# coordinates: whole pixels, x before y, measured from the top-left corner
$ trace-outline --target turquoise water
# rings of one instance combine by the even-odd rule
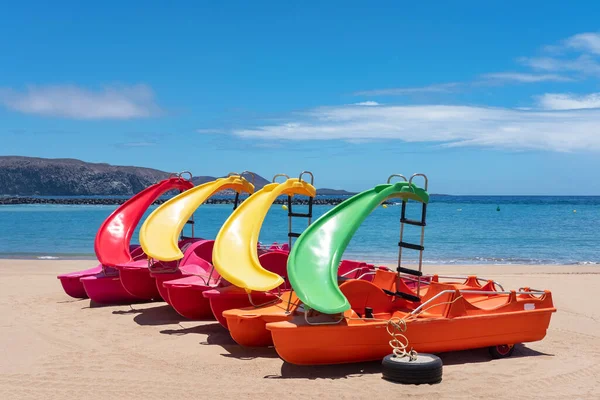
[[[566,264],[600,263],[600,197],[456,196],[434,196],[429,206],[425,239],[424,262],[429,263],[444,263],[539,264],[543,263]],[[49,258],[94,258],[93,243],[96,229],[117,206],[54,205],[16,205],[12,206],[0,206],[0,257]],[[360,228],[347,249],[345,256],[376,262],[392,262],[396,260],[398,248],[400,206],[376,209]],[[231,205],[204,205],[196,213],[196,236],[213,238],[231,211]],[[264,243],[287,241],[288,214],[278,205],[274,205],[265,220],[259,239]],[[407,226],[405,240],[415,243],[419,241],[420,227]],[[416,204],[409,206],[409,216],[417,219],[421,208]],[[294,219],[294,231],[299,231],[306,226],[306,219]],[[317,218],[332,206],[314,206],[314,213]],[[418,252],[404,249],[406,260],[417,260]],[[138,230],[133,241],[138,242]]]

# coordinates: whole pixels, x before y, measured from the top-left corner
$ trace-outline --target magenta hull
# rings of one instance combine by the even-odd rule
[[[73,272],[65,274],[58,275],[57,277],[61,282],[63,288],[67,295],[71,296],[71,297],[80,299],[89,298],[80,279],[84,277],[92,276],[102,272],[102,266],[98,264],[98,266],[85,270]]]
[[[189,276],[171,281],[167,281],[163,283],[168,292],[170,304],[178,313],[186,318],[194,320],[206,320],[214,319],[209,300],[203,296],[203,292],[207,290],[211,290],[213,287],[204,284],[204,282],[200,277],[194,276]]]
[[[102,304],[113,304],[130,303],[145,300],[132,295],[126,291],[121,282],[118,272],[115,274],[106,275],[103,271],[98,274],[81,278],[81,281],[88,296],[94,302]]]
[[[169,281],[175,280],[187,276],[191,275],[185,275],[179,270],[176,271],[169,273],[151,273],[155,280],[155,284],[158,291],[160,295],[164,301],[171,305],[171,301],[170,301],[168,289],[164,286],[164,282]]]
[[[151,276],[147,260],[140,260],[129,263],[115,266],[119,271],[119,275],[121,283],[125,290],[130,294],[135,297],[147,300],[158,300],[162,299],[156,284],[155,278]]]

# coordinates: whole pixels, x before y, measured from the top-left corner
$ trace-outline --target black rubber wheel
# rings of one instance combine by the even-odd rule
[[[490,346],[488,350],[493,359],[499,359],[509,357],[513,354],[514,350],[514,345],[505,345]]]
[[[382,361],[382,374],[384,379],[398,383],[409,384],[433,384],[441,382],[443,365],[441,359],[433,354],[419,353],[416,360],[410,361],[410,357],[397,357],[392,354],[385,357]]]

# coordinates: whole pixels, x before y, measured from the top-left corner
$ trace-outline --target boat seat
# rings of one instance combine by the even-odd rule
[[[377,287],[383,289],[391,291],[395,291],[395,287],[397,275],[396,272],[388,270],[382,269],[377,269],[371,283]]]
[[[259,256],[259,261],[262,267],[269,271],[279,275],[284,279],[284,283],[282,285],[282,289],[286,289],[291,287],[287,278],[287,266],[288,254],[280,251],[271,251],[263,254]]]
[[[445,317],[450,309],[450,302],[452,302],[456,295],[456,288],[452,285],[432,281],[429,285],[429,287],[422,299],[422,304],[426,304],[423,308],[423,312],[419,313],[419,316],[426,317]],[[439,294],[450,289],[452,291],[439,295]],[[427,303],[430,299],[432,302]]]
[[[197,264],[199,258],[207,262],[212,264],[212,255],[214,243],[214,240],[203,240],[205,241],[193,242],[187,247],[184,252],[184,256],[181,260],[182,265],[190,263],[193,264]]]
[[[392,299],[387,295],[377,286],[371,282],[360,280],[351,280],[340,285],[340,289],[350,304],[352,309],[361,316],[365,316],[366,308],[370,308],[373,314],[391,312],[393,306]]]

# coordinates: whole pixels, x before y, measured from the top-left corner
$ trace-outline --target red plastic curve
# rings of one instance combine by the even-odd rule
[[[97,233],[95,240],[94,247],[97,258],[103,266],[108,266],[113,267],[119,264],[124,264],[132,261],[129,245],[136,227],[146,211],[156,199],[166,192],[175,189],[182,191],[192,188],[193,184],[189,181],[180,177],[172,177],[159,182],[143,190],[134,196],[119,207],[108,217],[100,227]]]

